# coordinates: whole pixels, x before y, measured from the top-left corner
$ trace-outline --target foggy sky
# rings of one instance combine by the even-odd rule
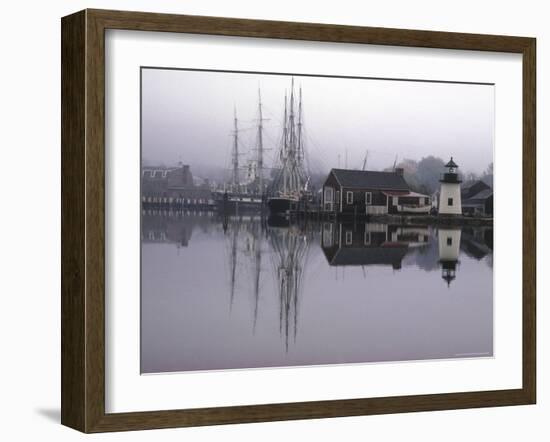
[[[366,150],[369,151],[367,169],[378,170],[392,166],[397,154],[398,161],[408,158],[418,160],[431,154],[446,160],[452,155],[463,172],[482,173],[493,160],[494,124],[494,86],[484,85],[361,79],[310,77],[296,76],[295,88],[302,86],[306,152],[313,172],[325,172],[334,167],[361,168]],[[254,147],[257,121],[258,89],[261,88],[264,116],[264,146],[266,150],[266,166],[271,166],[281,138],[285,90],[290,90],[291,77],[286,75],[251,74],[153,69],[142,69],[142,156],[145,163],[172,165],[180,161],[191,165],[192,169],[228,168],[230,164],[234,105],[239,119],[241,162],[247,159],[246,151]]]

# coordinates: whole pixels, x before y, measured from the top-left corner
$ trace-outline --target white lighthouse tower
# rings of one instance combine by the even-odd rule
[[[457,171],[458,165],[454,162],[452,156],[450,160],[445,166],[448,170],[442,174],[440,181],[441,185],[440,191],[439,208],[439,214],[444,215],[461,215],[462,213],[461,195],[460,186],[461,181],[459,178]]]

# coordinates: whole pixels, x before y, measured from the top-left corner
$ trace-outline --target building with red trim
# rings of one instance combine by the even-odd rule
[[[386,214],[410,213],[428,214],[432,208],[431,197],[411,190],[403,175],[403,169],[397,169],[393,172],[367,171],[340,169],[332,169],[324,183],[322,191],[322,211],[331,212],[337,215],[349,215],[360,216]]]

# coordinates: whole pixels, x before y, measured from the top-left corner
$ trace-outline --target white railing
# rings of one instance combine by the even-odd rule
[[[429,213],[431,209],[430,205],[423,206],[403,205],[398,205],[397,208],[398,212],[422,213]]]

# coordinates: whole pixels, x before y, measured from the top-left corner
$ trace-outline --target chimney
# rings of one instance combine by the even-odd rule
[[[404,168],[398,167],[400,168],[396,168],[395,167],[394,172],[400,176],[403,176],[404,174]]]

